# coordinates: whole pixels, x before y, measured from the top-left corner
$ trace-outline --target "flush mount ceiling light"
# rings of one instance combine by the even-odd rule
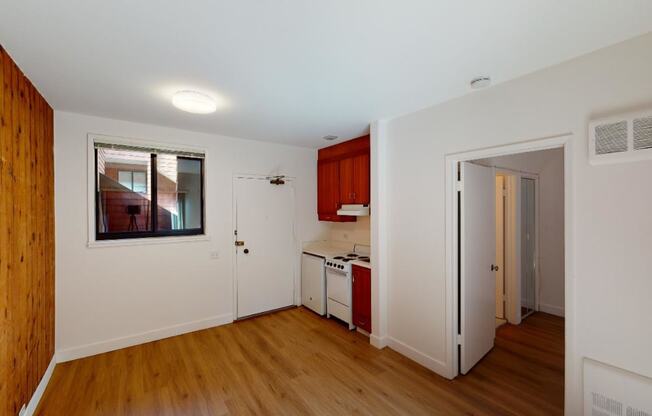
[[[183,111],[196,114],[207,114],[215,112],[217,109],[217,101],[208,95],[197,91],[187,90],[177,91],[173,96],[172,102],[175,107]]]
[[[477,77],[471,80],[470,85],[471,89],[481,89],[486,87],[490,85],[491,83],[491,78],[487,76],[480,76],[482,77]]]
[[[322,138],[325,140],[330,141],[334,140],[338,138],[338,136],[332,135],[327,135]]]

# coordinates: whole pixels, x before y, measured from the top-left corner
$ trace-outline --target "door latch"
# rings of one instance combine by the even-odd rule
[[[235,242],[235,246],[244,246],[245,242],[243,241],[236,240]]]

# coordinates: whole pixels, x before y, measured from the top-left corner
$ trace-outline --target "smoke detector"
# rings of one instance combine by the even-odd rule
[[[322,138],[325,140],[330,141],[334,140],[338,138],[338,136],[332,135],[327,135]]]
[[[477,77],[471,80],[469,84],[471,88],[476,90],[484,88],[490,85],[491,83],[491,78],[487,76],[480,76],[482,77]]]

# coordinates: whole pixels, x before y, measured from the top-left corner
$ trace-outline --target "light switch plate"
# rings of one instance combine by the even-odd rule
[[[210,253],[210,259],[215,260],[220,258],[220,254],[219,251],[213,251],[211,252]]]

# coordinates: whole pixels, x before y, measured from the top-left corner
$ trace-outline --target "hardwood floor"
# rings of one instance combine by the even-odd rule
[[[518,327],[507,324],[499,327],[495,347],[469,374],[450,382],[389,349],[378,350],[368,344],[367,338],[331,320],[323,319],[302,307],[227,325],[57,365],[36,415],[244,415],[248,414],[297,415],[554,415],[563,413],[564,320],[541,312],[530,316]]]

